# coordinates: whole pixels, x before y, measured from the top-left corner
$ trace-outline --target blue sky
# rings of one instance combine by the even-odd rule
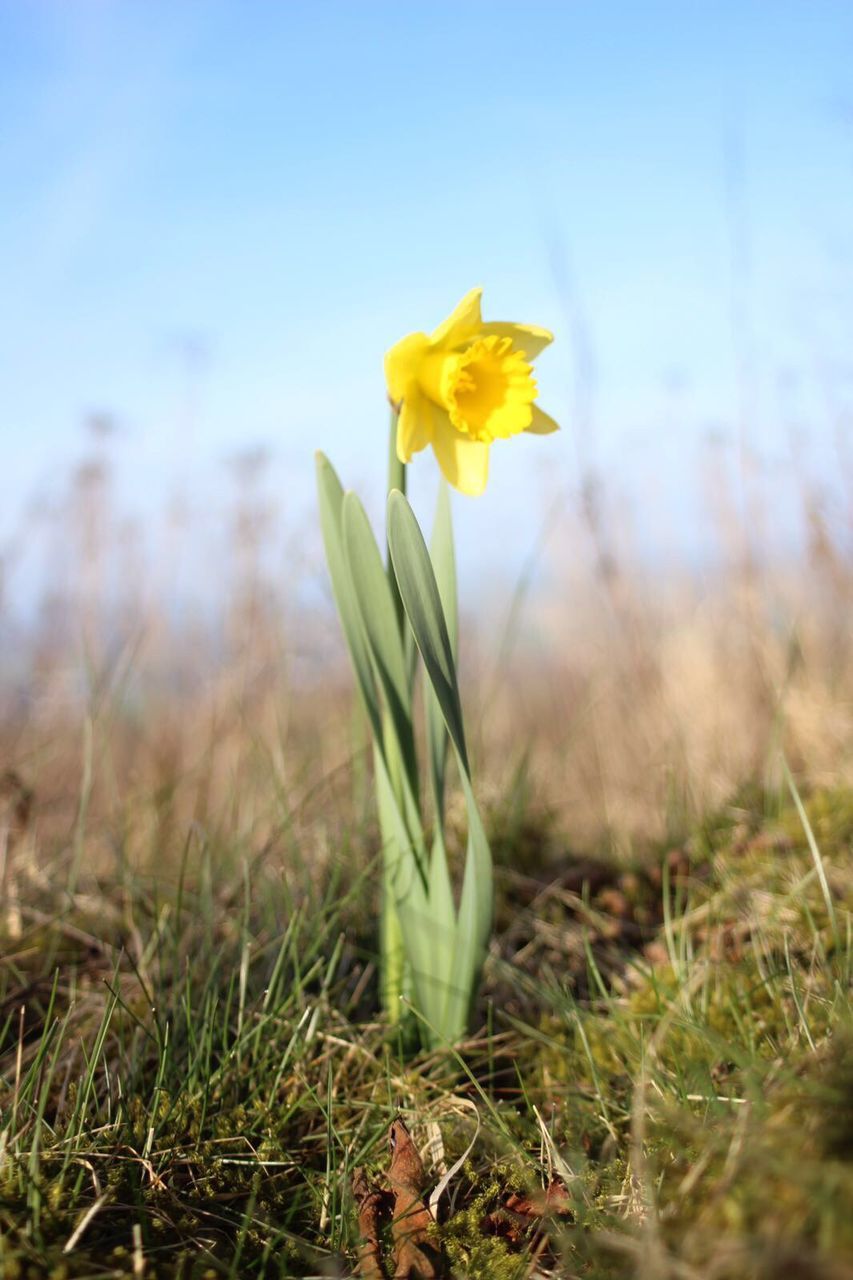
[[[311,518],[313,449],[326,448],[346,479],[377,497],[383,484],[386,421],[381,366],[383,349],[408,330],[433,327],[472,284],[483,284],[486,315],[549,325],[558,339],[538,371],[542,403],[567,427],[563,434],[495,447],[487,497],[460,510],[461,525],[482,548],[511,523],[521,555],[535,533],[546,491],[576,483],[576,432],[585,456],[619,484],[654,493],[657,509],[671,511],[667,536],[687,537],[708,433],[732,442],[745,422],[751,448],[772,467],[786,464],[793,429],[807,442],[804,464],[831,487],[838,476],[839,417],[853,398],[853,4],[822,0],[700,3],[438,2],[202,0],[3,0],[0,4],[0,275],[6,304],[0,314],[0,537],[7,536],[29,496],[55,488],[82,447],[80,422],[90,410],[109,410],[120,421],[125,500],[145,516],[159,510],[177,476],[189,477],[198,501],[215,500],[224,485],[222,458],[259,442],[269,446],[293,517]],[[193,377],[194,424],[188,425],[185,348],[190,338],[204,354]],[[433,483],[426,454],[415,468],[415,493]]]

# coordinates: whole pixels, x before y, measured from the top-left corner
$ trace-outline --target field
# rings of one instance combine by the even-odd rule
[[[286,536],[260,496],[263,458],[247,457],[236,468],[228,569],[215,613],[184,611],[123,527],[110,481],[110,443],[99,433],[52,523],[21,535],[50,549],[37,613],[24,623],[5,615],[0,811],[0,1273],[6,1277],[423,1275],[745,1280],[853,1278],[853,862],[853,573],[848,530],[804,493],[808,537],[784,559],[744,534],[719,540],[714,572],[638,564],[605,504],[566,507],[560,533],[536,553],[542,580],[497,585],[494,604],[463,613],[462,680],[478,789],[497,867],[497,919],[473,1036],[449,1055],[418,1052],[409,1027],[390,1031],[379,1016],[376,956],[379,850],[368,743],[328,595],[283,582],[270,549]],[[407,1259],[388,1205],[407,1131],[424,1160],[423,1200],[449,1174],[419,1258]],[[308,539],[300,574],[323,582],[319,542]]]

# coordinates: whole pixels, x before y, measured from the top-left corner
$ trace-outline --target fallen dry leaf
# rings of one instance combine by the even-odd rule
[[[383,1266],[380,1239],[381,1223],[393,1200],[389,1193],[381,1190],[368,1182],[364,1169],[358,1166],[353,1175],[353,1192],[357,1206],[359,1231],[362,1239],[358,1254],[359,1274],[363,1280],[386,1280],[386,1273]]]
[[[434,1219],[425,1199],[426,1175],[423,1163],[406,1125],[398,1118],[391,1124],[388,1135],[390,1162],[387,1174],[388,1190],[370,1182],[363,1168],[356,1169],[353,1176],[353,1192],[357,1208],[359,1229],[362,1240],[358,1255],[358,1274],[361,1280],[387,1280],[388,1273],[383,1262],[381,1238],[383,1226],[390,1220],[393,1243],[393,1280],[441,1280],[447,1270],[443,1254],[434,1241],[431,1230]],[[548,1216],[565,1216],[571,1212],[571,1199],[564,1183],[555,1177],[545,1190],[508,1194],[504,1204],[481,1220],[480,1229],[484,1234],[500,1236],[514,1248],[531,1247],[531,1236],[544,1248],[547,1236],[537,1230]]]
[[[440,1253],[431,1243],[427,1232],[433,1219],[422,1197],[426,1180],[423,1164],[406,1126],[399,1118],[392,1123],[389,1133],[391,1160],[388,1175],[388,1181],[394,1196],[394,1213],[392,1227],[394,1242],[395,1280],[438,1280],[443,1271]]]
[[[530,1227],[546,1216],[567,1214],[571,1208],[571,1201],[565,1187],[558,1179],[554,1179],[545,1190],[529,1194],[513,1193],[508,1197],[504,1205],[486,1216],[481,1223],[481,1230],[486,1234],[499,1235],[518,1246]]]

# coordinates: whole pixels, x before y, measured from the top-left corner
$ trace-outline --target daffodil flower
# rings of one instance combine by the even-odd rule
[[[548,434],[558,429],[557,423],[539,408],[531,362],[553,339],[552,333],[542,328],[506,322],[484,322],[481,315],[481,287],[467,294],[453,312],[430,336],[419,332],[406,336],[388,351],[384,362],[389,397],[399,410],[396,444],[399,460],[407,464],[415,453],[431,445],[443,474],[452,486],[472,497],[482,493],[487,481],[490,444],[520,433]]]

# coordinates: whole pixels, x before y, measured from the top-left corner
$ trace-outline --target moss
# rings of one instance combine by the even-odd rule
[[[500,1235],[483,1234],[483,1218],[542,1174],[541,1116],[553,1144],[573,1171],[571,1223],[548,1229],[551,1271],[596,1280],[632,1274],[642,1200],[631,1163],[637,1084],[645,1072],[645,1170],[673,1270],[750,1280],[785,1274],[836,1280],[831,1267],[853,1266],[853,1242],[846,1209],[853,1192],[853,1033],[845,1019],[847,971],[841,949],[832,950],[828,914],[799,818],[791,804],[758,793],[740,798],[690,840],[690,868],[669,850],[670,928],[660,928],[664,877],[642,866],[593,887],[582,923],[556,895],[548,902],[550,987],[540,973],[514,1005],[512,1029],[464,1058],[468,1086],[446,1065],[398,1058],[380,1028],[354,1024],[340,995],[303,982],[304,957],[283,977],[272,1020],[262,1021],[276,938],[254,939],[239,1036],[235,985],[243,942],[233,924],[216,926],[212,945],[199,925],[184,981],[186,943],[152,907],[134,907],[155,988],[147,1001],[138,1000],[130,968],[118,975],[136,1018],[117,1008],[87,1097],[74,1083],[96,1040],[101,1013],[91,955],[54,937],[53,955],[62,965],[59,1013],[73,1018],[53,1071],[38,1075],[48,1093],[19,1099],[21,1133],[0,1162],[0,1277],[133,1275],[133,1224],[141,1226],[147,1276],[191,1280],[227,1272],[240,1248],[240,1273],[262,1277],[341,1273],[355,1251],[355,1224],[342,1208],[351,1164],[378,1158],[391,1105],[438,1117],[448,1152],[463,1150],[471,1134],[451,1098],[467,1087],[483,1124],[473,1156],[453,1187],[460,1213],[437,1229],[457,1275],[503,1279],[527,1274],[530,1258]],[[853,791],[807,795],[805,803],[830,876],[844,939],[852,884],[845,852],[853,831]],[[31,955],[19,980],[39,983],[24,1064],[32,1061],[50,986]],[[606,989],[575,979],[588,957],[569,953],[581,926],[592,934],[592,943]],[[61,1251],[101,1191],[107,1195],[72,1256]],[[16,1027],[8,1024],[2,1078],[15,1079]],[[30,1178],[31,1137],[41,1101],[44,1117]],[[153,1126],[151,1163],[141,1158]],[[507,1068],[496,1085],[498,1059]]]
[[[825,1155],[831,1159],[853,1163],[853,1026],[845,1025],[839,1029],[833,1037],[821,1079],[822,1088],[816,1106],[818,1121],[818,1140]]]
[[[498,1207],[510,1189],[518,1185],[518,1170],[507,1164],[498,1164],[492,1167],[485,1176],[478,1173],[469,1161],[464,1172],[471,1185],[465,1207],[453,1214],[449,1221],[434,1228],[436,1237],[445,1253],[453,1274],[476,1280],[517,1280],[529,1273],[529,1262],[500,1235],[484,1234],[483,1225],[488,1215]]]
[[[848,1208],[853,1199],[853,1170],[848,1163],[826,1158],[817,1098],[825,1092],[826,1067],[817,1054],[803,1054],[781,1077],[776,1067],[748,1107],[718,1110],[711,1128],[682,1111],[666,1110],[655,1127],[657,1142],[650,1154],[656,1173],[659,1218],[669,1247],[698,1269],[720,1257],[721,1241],[732,1254],[731,1276],[772,1275],[770,1259],[778,1257],[781,1247],[810,1260],[819,1268],[829,1259],[853,1264],[853,1225]],[[686,1163],[683,1154],[693,1146]]]
[[[474,1280],[520,1280],[529,1273],[529,1261],[512,1251],[506,1241],[496,1236],[483,1236],[480,1226],[480,1219],[468,1210],[456,1215],[444,1230],[441,1237],[443,1248],[453,1273]]]
[[[853,787],[838,787],[817,789],[805,797],[804,806],[809,825],[822,853],[828,857],[849,852],[853,841]],[[805,838],[804,828],[798,811],[793,804],[785,809],[780,825],[787,836],[797,844],[802,844]]]

